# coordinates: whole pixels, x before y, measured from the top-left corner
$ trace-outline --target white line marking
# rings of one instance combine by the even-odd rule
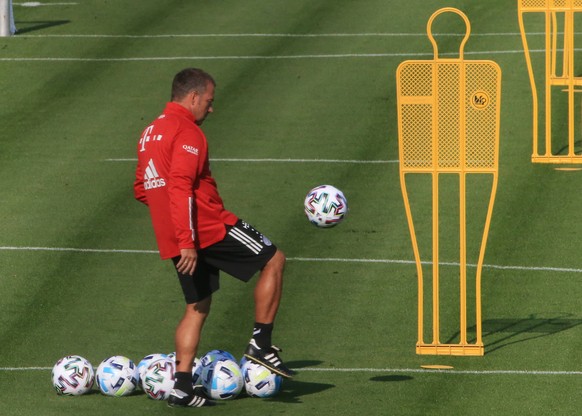
[[[23,2],[21,3],[14,3],[12,4],[24,7],[33,7],[52,6],[75,5],[79,4],[77,3],[69,2],[53,3],[30,2]]]
[[[110,253],[115,254],[119,253],[140,254],[158,254],[157,250],[114,249],[61,248],[57,247],[29,247],[7,246],[0,246],[0,251],[32,251],[67,252],[96,253]],[[307,262],[333,262],[356,263],[404,264],[407,265],[415,265],[415,260],[383,259],[368,259],[346,258],[318,258],[296,257],[289,257],[286,259],[290,261]],[[544,271],[570,273],[582,273],[582,269],[576,268],[550,267],[502,265],[494,265],[484,264],[483,268],[506,270],[537,271]],[[457,267],[461,264],[454,262],[439,262],[440,265],[445,266]],[[468,267],[476,268],[476,264],[467,264]],[[421,264],[430,265],[432,262],[424,262]]]
[[[376,259],[354,259],[332,258],[306,258],[296,257],[294,258],[287,258],[287,260],[295,261],[316,262],[339,262],[362,263],[376,263],[399,264],[407,264],[416,265],[415,261],[411,260]],[[572,268],[543,267],[517,266],[509,266],[484,264],[483,267],[487,268],[505,270],[539,271],[546,271],[572,273],[582,273],[582,269]],[[442,266],[447,266],[456,267],[460,266],[460,263],[454,262],[438,262]],[[476,268],[477,264],[467,264],[467,267]],[[429,265],[433,262],[420,262],[424,265]]]
[[[402,373],[429,374],[433,373],[461,375],[515,375],[536,376],[540,375],[545,376],[552,375],[559,376],[582,375],[582,371],[564,371],[542,370],[463,370],[445,369],[447,370],[431,369],[401,368],[330,368],[308,367],[306,368],[295,368],[299,372],[349,372],[354,373],[358,372],[363,373]],[[44,371],[50,371],[53,367],[42,367],[0,367],[0,371],[7,372]]]
[[[335,54],[288,55],[276,55],[272,56],[262,55],[254,55],[194,56],[143,57],[105,58],[86,58],[64,57],[22,57],[0,58],[1,62],[140,62],[163,61],[190,60],[280,60],[303,59],[332,59],[355,58],[375,58],[398,57],[404,58],[433,57],[435,53],[357,53]],[[463,53],[466,55],[483,55],[508,54],[525,53],[520,49],[516,50],[478,51]],[[457,56],[458,52],[453,53],[443,53],[439,56]],[[530,49],[530,53],[541,53],[546,51],[541,49],[537,50]],[[575,51],[580,51],[581,49],[576,48]]]
[[[98,253],[118,253],[141,254],[156,254],[160,253],[156,250],[139,250],[111,249],[92,249],[74,248],[42,247],[25,247],[7,246],[3,246],[5,247],[0,247],[0,251],[8,251],[12,250],[19,251],[40,251],[75,252]]]
[[[360,164],[386,164],[399,163],[399,160],[350,160],[328,159],[286,159],[266,158],[256,159],[234,158],[210,158],[210,162],[239,162],[260,163],[264,162],[287,163],[337,163]],[[137,162],[137,158],[112,158],[103,160],[109,162]]]
[[[308,368],[296,369],[299,371],[322,372],[372,372],[376,373],[380,372],[385,373],[441,373],[461,375],[582,375],[582,371],[559,371],[527,370],[454,370],[448,369],[444,370],[434,369],[424,369],[404,368],[400,369],[388,368],[324,368],[310,367]]]

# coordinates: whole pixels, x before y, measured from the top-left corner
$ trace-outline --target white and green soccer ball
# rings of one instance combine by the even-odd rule
[[[96,373],[96,381],[100,390],[104,395],[118,397],[129,395],[135,390],[138,384],[139,376],[138,367],[128,358],[120,355],[110,357],[101,362]]]
[[[245,389],[248,395],[252,397],[265,398],[273,397],[280,391],[282,383],[282,377],[259,364],[246,359],[242,365],[242,372],[244,381]]]

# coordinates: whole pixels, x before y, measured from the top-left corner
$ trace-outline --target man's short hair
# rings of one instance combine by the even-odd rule
[[[174,101],[180,100],[192,91],[196,91],[201,94],[205,92],[208,84],[210,83],[216,86],[216,83],[210,74],[198,68],[186,68],[176,74],[173,80],[171,95],[171,100]]]

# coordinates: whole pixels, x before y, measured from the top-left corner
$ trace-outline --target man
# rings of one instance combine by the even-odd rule
[[[255,323],[252,337],[245,352],[246,357],[265,366],[284,377],[291,377],[292,373],[279,358],[280,349],[271,344],[271,335],[282,292],[282,282],[285,257],[264,235],[225,209],[209,167],[207,139],[199,126],[213,110],[215,82],[209,74],[199,69],[187,68],[176,74],[173,81],[171,99],[160,116],[144,130],[138,144],[138,160],[134,190],[136,199],[148,205],[161,258],[173,259],[186,303],[186,310],[175,332],[176,356],[175,384],[168,401],[169,406],[198,407],[212,405],[199,389],[192,386],[191,372],[203,325],[210,309],[212,293],[218,289],[218,275],[220,270],[246,282],[257,272],[261,271],[254,290],[255,310]]]

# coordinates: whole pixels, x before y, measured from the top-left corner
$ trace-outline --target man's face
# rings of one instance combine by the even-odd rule
[[[196,94],[193,101],[193,107],[192,112],[195,118],[197,125],[201,125],[209,113],[213,112],[213,107],[214,93],[215,87],[212,83],[208,83],[207,87],[205,92],[201,94]]]

